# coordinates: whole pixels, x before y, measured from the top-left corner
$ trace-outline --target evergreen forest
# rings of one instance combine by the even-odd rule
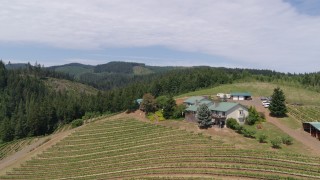
[[[101,65],[94,67],[88,67],[93,69],[79,75],[58,71],[54,68],[46,68],[37,64],[33,65],[27,64],[18,68],[9,68],[0,60],[0,143],[31,136],[38,136],[52,133],[61,125],[70,123],[73,121],[91,113],[98,114],[115,113],[124,111],[133,106],[136,99],[142,98],[144,94],[149,93],[156,97],[164,95],[173,96],[204,88],[213,87],[223,84],[227,84],[242,81],[258,81],[284,83],[294,86],[301,86],[316,91],[320,92],[320,73],[297,74],[283,73],[267,70],[219,68],[203,66],[199,67],[159,67],[145,66],[144,64],[134,63],[113,62],[106,65]],[[44,83],[50,78],[61,79],[85,84],[97,88],[99,91],[95,94],[59,90],[51,88]],[[137,67],[149,73],[135,74]]]

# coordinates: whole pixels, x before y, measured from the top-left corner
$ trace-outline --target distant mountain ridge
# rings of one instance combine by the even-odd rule
[[[10,63],[5,65],[6,69],[22,69],[27,67],[27,63]]]

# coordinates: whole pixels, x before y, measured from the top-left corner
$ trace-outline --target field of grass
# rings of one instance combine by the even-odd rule
[[[37,141],[39,139],[37,138],[28,138],[24,139],[16,140],[10,142],[0,143],[0,160],[4,159],[4,158],[13,154],[25,147]]]
[[[248,92],[252,93],[252,95],[257,97],[262,96],[271,96],[273,92],[274,88],[279,87],[284,91],[286,97],[287,103],[291,104],[292,103],[300,103],[306,105],[319,105],[320,107],[320,93],[313,91],[297,87],[288,86],[284,85],[280,85],[271,83],[255,82],[250,82],[246,83],[238,83],[222,85],[214,88],[210,88],[192,92],[180,95],[179,97],[193,96],[200,95],[209,95],[214,96],[218,93],[242,92]]]
[[[57,91],[66,91],[75,93],[79,93],[83,92],[89,94],[95,94],[99,91],[98,90],[90,86],[83,84],[66,80],[60,79],[50,78],[45,80],[44,79],[45,84],[53,89]]]
[[[217,178],[235,178],[240,177],[244,178],[283,179],[320,179],[320,158],[288,153],[281,153],[277,151],[267,151],[247,149],[238,149],[233,145],[228,145],[219,140],[215,140],[200,133],[192,133],[182,130],[142,122],[132,119],[127,119],[112,119],[94,122],[80,129],[51,148],[24,164],[20,167],[8,172],[6,176],[0,177],[0,179],[115,179],[120,178],[155,179],[170,178],[189,179],[191,174],[194,179],[202,179],[206,177]]]
[[[288,135],[273,124],[269,122],[262,122],[262,128],[260,129],[257,128],[257,125],[250,126],[244,125],[248,128],[256,131],[255,137],[257,137],[261,134],[265,134],[268,136],[267,143],[259,143],[258,138],[247,138],[240,134],[236,133],[236,131],[226,128],[221,129],[216,127],[215,128],[211,128],[207,130],[202,130],[198,128],[197,124],[193,123],[189,123],[185,121],[169,120],[159,122],[159,124],[169,127],[177,128],[189,131],[195,133],[201,133],[206,136],[210,136],[214,140],[218,140],[230,144],[235,144],[236,148],[243,149],[266,150],[275,150],[271,146],[270,140],[279,137],[284,137]],[[276,151],[281,153],[285,153],[289,152],[299,154],[309,155],[311,152],[307,150],[301,142],[294,140],[293,144],[289,146],[283,145],[281,149],[277,149]],[[285,118],[281,118],[280,121],[284,124],[288,123],[292,129],[297,129],[301,128],[301,123],[289,117]],[[297,123],[292,123],[291,121],[295,121]]]
[[[75,76],[77,78],[79,78],[82,74],[89,73],[93,72],[93,68],[89,68],[76,66],[65,66],[57,68],[56,67],[56,71],[67,73],[68,73]]]
[[[253,126],[245,125],[246,128],[256,131],[255,138],[246,138],[247,140],[246,142],[249,144],[257,146],[259,146],[253,149],[261,149],[259,150],[267,149],[271,149],[271,144],[270,142],[271,140],[279,137],[280,138],[289,136],[277,127],[271,123],[267,122],[262,122],[264,123],[261,123],[262,128],[260,129],[256,128],[256,126]],[[303,153],[304,150],[305,152],[305,147],[299,142],[293,139],[293,143],[292,145],[288,145],[282,144],[281,146],[281,150],[277,150],[279,151],[287,153],[294,152],[298,153]],[[258,138],[261,134],[265,134],[267,137],[267,142],[265,143],[260,143],[258,142]]]
[[[135,66],[134,65],[133,70],[134,75],[145,75],[155,73],[153,71],[147,68],[139,66]]]

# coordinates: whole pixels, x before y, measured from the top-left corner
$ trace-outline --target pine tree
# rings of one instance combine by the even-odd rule
[[[199,128],[204,129],[208,128],[212,126],[211,113],[207,105],[206,104],[202,104],[198,109],[197,115],[198,123]]]
[[[165,119],[168,119],[172,117],[174,112],[174,108],[176,107],[176,103],[174,99],[171,97],[169,97],[165,105],[164,106],[163,111],[163,115]]]
[[[7,72],[4,64],[0,59],[0,90],[4,89],[7,84]]]
[[[275,88],[272,96],[272,100],[269,107],[270,113],[273,116],[279,117],[283,117],[286,116],[287,110],[287,108],[285,102],[285,96],[282,90],[278,87],[279,88]]]

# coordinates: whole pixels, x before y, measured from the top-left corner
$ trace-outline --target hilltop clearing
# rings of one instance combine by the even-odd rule
[[[238,83],[221,85],[213,88],[208,88],[201,90],[196,91],[187,93],[177,96],[177,98],[193,96],[202,95],[209,95],[215,97],[217,93],[243,92],[250,92],[253,96],[258,97],[262,96],[266,97],[267,96],[271,96],[272,92],[273,92],[274,88],[279,87],[284,91],[286,98],[288,104],[294,103],[298,103],[306,105],[320,105],[320,93],[315,91],[309,90],[303,88],[286,85],[277,84],[273,83],[257,82],[249,82],[245,83]]]

